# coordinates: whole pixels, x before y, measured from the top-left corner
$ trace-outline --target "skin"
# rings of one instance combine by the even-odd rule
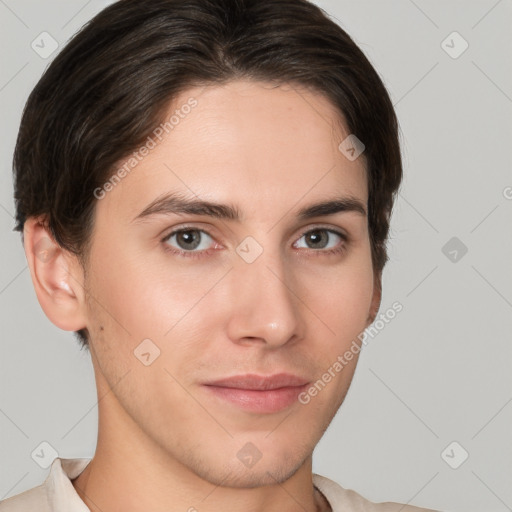
[[[37,218],[29,218],[24,229],[25,248],[37,297],[48,318],[62,330],[88,329],[99,402],[98,446],[92,462],[72,484],[91,511],[210,511],[243,510],[249,512],[330,510],[312,484],[312,452],[346,396],[357,362],[357,356],[307,405],[296,402],[278,413],[260,414],[246,411],[209,395],[201,385],[206,381],[247,373],[267,375],[288,371],[315,383],[373,320],[380,305],[380,278],[373,273],[367,217],[352,211],[300,221],[295,214],[302,206],[347,194],[367,205],[367,186],[363,156],[351,162],[337,148],[348,134],[337,111],[326,98],[308,90],[249,81],[234,81],[224,85],[190,89],[173,101],[170,113],[193,96],[199,103],[121,182],[97,202],[91,250],[86,274],[73,256],[53,244],[43,259],[36,253],[51,237]],[[156,215],[134,223],[132,219],[161,194],[173,191],[201,199],[236,204],[243,214],[241,222],[187,214]],[[203,252],[202,258],[179,256],[164,249],[187,250],[187,245],[177,237],[162,242],[164,236],[183,226],[203,230],[200,247],[188,251]],[[235,250],[246,236],[252,236],[264,251],[253,263],[246,263]],[[148,337],[159,348],[161,355],[146,367],[133,352]],[[242,464],[236,454],[249,441],[263,454],[251,469]],[[321,225],[326,239],[323,246],[302,235]],[[350,237],[347,243],[328,229],[341,230]],[[325,254],[326,249],[344,247],[340,254]]]

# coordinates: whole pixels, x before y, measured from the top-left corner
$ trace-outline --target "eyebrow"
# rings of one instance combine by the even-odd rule
[[[225,204],[185,197],[177,193],[169,193],[157,198],[152,202],[133,219],[132,222],[137,222],[154,215],[190,214],[240,222],[242,218],[242,212],[235,204]],[[329,199],[302,207],[297,213],[298,220],[305,220],[319,216],[324,216],[333,215],[342,212],[354,212],[366,217],[367,213],[364,204],[358,199],[352,196],[346,196]]]

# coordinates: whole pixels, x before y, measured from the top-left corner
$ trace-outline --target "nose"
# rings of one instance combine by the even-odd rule
[[[290,268],[286,268],[281,259],[265,251],[255,262],[247,263],[242,260],[237,261],[233,269],[230,273],[230,308],[228,315],[227,335],[234,343],[246,345],[255,344],[264,344],[271,348],[277,348],[294,340],[302,338],[304,333],[303,319],[301,315],[301,301],[295,288],[297,287]]]

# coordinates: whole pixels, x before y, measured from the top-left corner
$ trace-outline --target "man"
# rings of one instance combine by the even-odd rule
[[[381,79],[348,35],[319,9],[305,0],[121,0],[100,13],[69,42],[45,73],[28,100],[14,154],[17,217],[37,297],[48,318],[61,329],[74,331],[91,353],[99,401],[98,443],[93,459],[55,459],[45,484],[0,503],[0,511],[153,511],[392,511],[397,503],[376,504],[326,478],[312,473],[312,452],[344,400],[354,374],[363,333],[378,313],[390,213],[402,175],[397,119]],[[405,505],[403,511],[427,510]],[[350,349],[354,357],[338,359]]]

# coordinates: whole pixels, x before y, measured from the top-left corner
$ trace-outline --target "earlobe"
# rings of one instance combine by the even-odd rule
[[[37,298],[47,317],[59,328],[69,331],[76,331],[85,327],[83,273],[76,263],[76,257],[61,248],[53,239],[45,225],[42,218],[28,218],[24,226],[23,237],[25,252]]]

